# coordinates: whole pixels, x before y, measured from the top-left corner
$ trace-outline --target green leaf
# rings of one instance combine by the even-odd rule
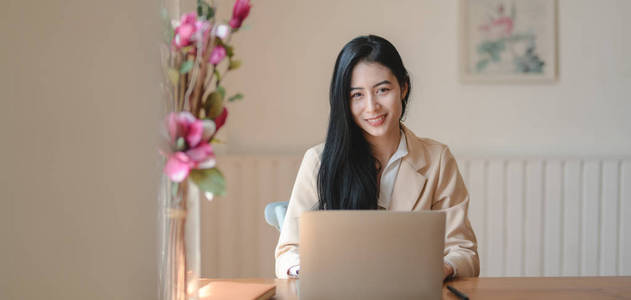
[[[176,141],[176,150],[178,151],[182,151],[186,149],[186,142],[184,138],[185,137],[179,137]]]
[[[171,181],[171,196],[174,198],[178,197],[177,196],[178,191],[179,187],[179,183]]]
[[[170,44],[172,41],[174,37],[174,30],[171,26],[170,24],[165,25],[167,26],[163,32],[163,38],[165,42]]]
[[[220,93],[222,99],[225,98],[225,94],[226,94],[224,87],[220,85],[221,86],[218,86],[216,90]]]
[[[209,8],[206,15],[206,19],[208,20],[212,19],[215,15],[215,10],[214,8],[209,6]]]
[[[186,74],[187,73],[192,69],[194,63],[192,60],[188,60],[182,64],[180,69],[180,73],[182,74]]]
[[[214,137],[213,137],[210,142],[210,143],[217,144],[225,144],[225,142],[221,140]]]
[[[243,94],[239,93],[238,93],[234,95],[229,98],[228,99],[229,102],[233,102],[234,101],[243,99]]]
[[[224,47],[226,51],[226,55],[230,58],[233,57],[234,53],[234,49],[233,46],[227,45],[224,46]]]
[[[218,39],[215,39],[216,46],[221,46],[225,48],[226,47],[227,47],[221,38],[216,38]]]
[[[490,61],[487,59],[483,59],[479,61],[478,61],[476,65],[476,71],[479,72],[483,71],[489,63]]]
[[[230,60],[230,64],[229,65],[228,70],[233,70],[239,68],[241,64],[241,61],[239,60]]]
[[[203,11],[202,2],[200,1],[198,1],[197,10],[197,15],[198,17],[202,17],[204,15]]]
[[[215,195],[221,196],[225,195],[225,179],[222,173],[216,168],[209,169],[192,170],[190,174],[191,178],[195,184],[197,184],[200,189],[201,190],[212,193]]]
[[[222,95],[218,92],[214,90],[207,98],[204,106],[206,114],[209,118],[213,119],[220,115],[223,109],[223,99]]]
[[[205,20],[210,20],[215,15],[215,11],[214,8],[204,1],[198,1],[197,4],[197,12],[198,18]]]
[[[222,79],[221,75],[217,69],[214,70],[214,74],[215,76],[217,81],[221,81],[221,77]]]
[[[172,26],[171,21],[168,16],[168,13],[165,7],[162,7],[160,13],[163,25],[163,38],[166,43],[170,43],[173,39],[173,37],[174,31]]]
[[[185,54],[189,53],[194,50],[194,46],[190,45],[188,46],[182,47],[180,50],[181,53]]]
[[[179,72],[176,70],[172,68],[169,68],[168,70],[168,74],[167,74],[172,85],[176,86],[178,85],[179,77]]]

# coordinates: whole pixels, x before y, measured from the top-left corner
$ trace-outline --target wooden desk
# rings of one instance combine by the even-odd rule
[[[631,277],[509,277],[505,278],[467,278],[447,282],[446,285],[450,285],[468,295],[470,299],[603,299],[631,299]],[[220,279],[234,281],[276,284],[276,297],[272,299],[283,300],[297,300],[296,287],[296,280],[267,279]],[[443,299],[459,299],[444,287],[443,292]],[[215,279],[203,279],[200,287]]]
[[[631,299],[631,277],[506,277],[502,278],[471,278],[461,279],[446,283],[466,294],[472,299]],[[459,299],[454,295],[443,287],[443,299]]]

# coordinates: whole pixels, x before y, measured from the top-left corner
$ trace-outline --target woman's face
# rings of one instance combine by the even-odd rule
[[[401,88],[396,78],[390,69],[379,63],[371,62],[358,62],[352,72],[350,96],[350,103],[351,113],[356,124],[362,129],[369,140],[370,137],[379,138],[397,134],[399,127],[399,122],[402,112],[402,99],[407,91],[407,87]]]

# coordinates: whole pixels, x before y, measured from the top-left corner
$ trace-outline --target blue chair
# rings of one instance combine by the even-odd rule
[[[275,228],[280,231],[286,214],[288,205],[288,201],[283,201],[279,202],[273,202],[266,205],[264,213],[265,213],[265,219],[267,223]]]

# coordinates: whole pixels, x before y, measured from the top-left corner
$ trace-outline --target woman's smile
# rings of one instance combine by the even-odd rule
[[[371,118],[364,119],[372,126],[377,127],[383,125],[385,121],[387,114],[384,114]]]

